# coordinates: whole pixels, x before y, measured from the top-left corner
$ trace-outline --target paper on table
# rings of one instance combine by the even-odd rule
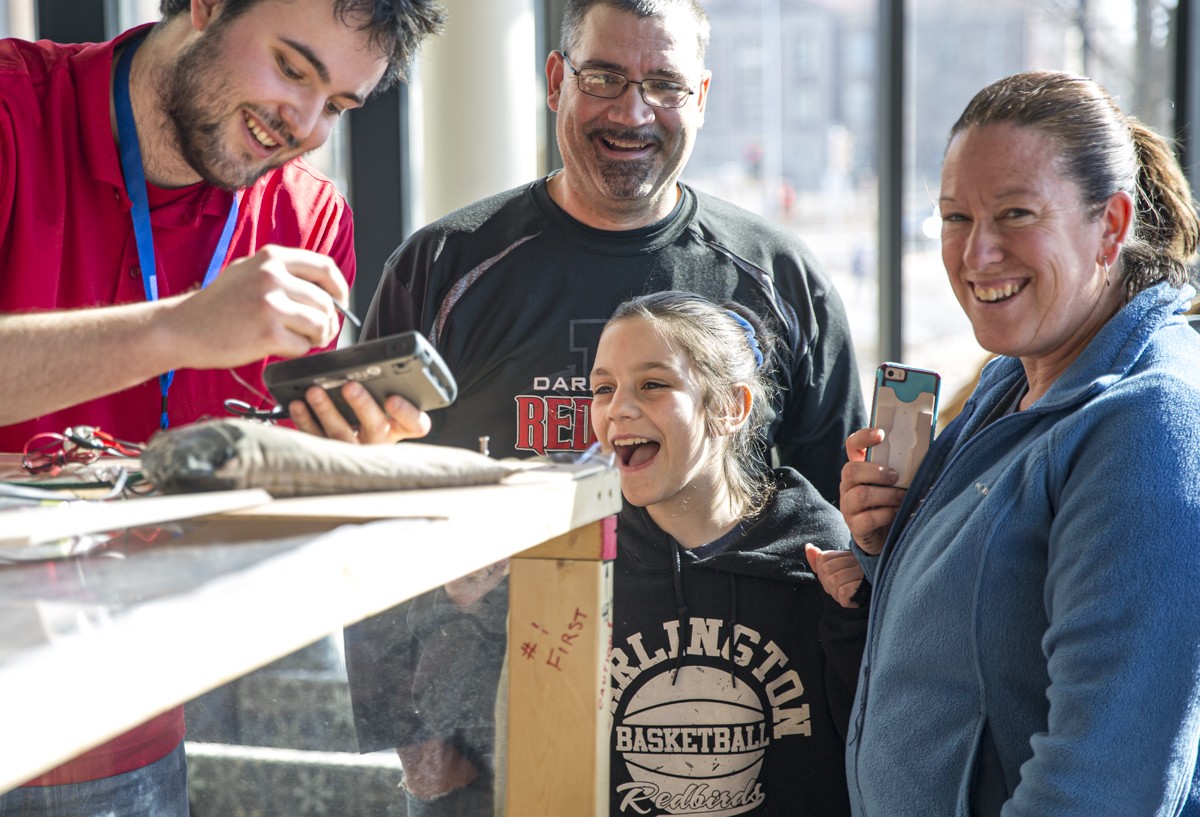
[[[272,501],[271,494],[261,489],[239,490],[136,498],[101,502],[73,501],[51,506],[5,512],[0,520],[0,557],[23,558],[21,549],[82,535],[213,514],[265,504]]]
[[[113,484],[122,470],[132,476],[140,471],[140,458],[102,457],[91,463],[68,463],[52,476],[47,474],[31,474],[22,467],[22,454],[0,453],[0,482],[4,482],[48,488],[88,488]]]

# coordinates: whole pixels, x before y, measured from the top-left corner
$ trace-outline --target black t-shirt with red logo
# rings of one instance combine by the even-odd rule
[[[679,205],[664,221],[635,231],[611,232],[592,229],[570,218],[550,199],[543,179],[470,205],[418,231],[392,255],[366,320],[363,338],[381,337],[416,328],[434,343],[457,380],[460,395],[453,406],[432,413],[433,431],[423,442],[478,449],[480,436],[488,436],[492,457],[520,457],[582,451],[591,443],[588,378],[601,329],[620,302],[644,293],[672,289],[692,291],[718,301],[737,301],[755,310],[783,341],[773,369],[780,388],[770,435],[780,463],[798,469],[830,500],[836,500],[846,436],[867,424],[844,306],[827,276],[801,239],[753,214],[683,185]]]

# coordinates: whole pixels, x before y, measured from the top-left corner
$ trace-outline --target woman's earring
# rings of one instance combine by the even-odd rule
[[[1109,265],[1107,255],[1101,257],[1101,262],[1104,270],[1105,278],[1105,283],[1106,287],[1111,285],[1109,274]]]

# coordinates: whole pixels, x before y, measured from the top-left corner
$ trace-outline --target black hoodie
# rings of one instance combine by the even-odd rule
[[[613,607],[611,815],[772,815],[833,817],[850,814],[844,768],[844,739],[866,631],[866,609],[844,609],[825,593],[804,558],[805,542],[826,549],[844,547],[850,536],[838,512],[794,469],[773,470],[777,489],[763,512],[714,544],[688,551],[663,532],[642,508],[626,506],[619,518]],[[683,654],[676,648],[683,632]]]

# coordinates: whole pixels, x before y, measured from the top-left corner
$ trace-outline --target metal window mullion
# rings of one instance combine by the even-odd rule
[[[902,297],[903,131],[905,99],[904,20],[905,0],[879,0],[878,101],[878,224],[878,353],[880,360],[903,361]]]
[[[1200,194],[1200,139],[1196,132],[1200,125],[1200,15],[1191,2],[1180,2],[1177,8],[1174,55],[1175,77],[1174,89],[1175,133],[1178,143],[1180,161],[1194,192]]]

